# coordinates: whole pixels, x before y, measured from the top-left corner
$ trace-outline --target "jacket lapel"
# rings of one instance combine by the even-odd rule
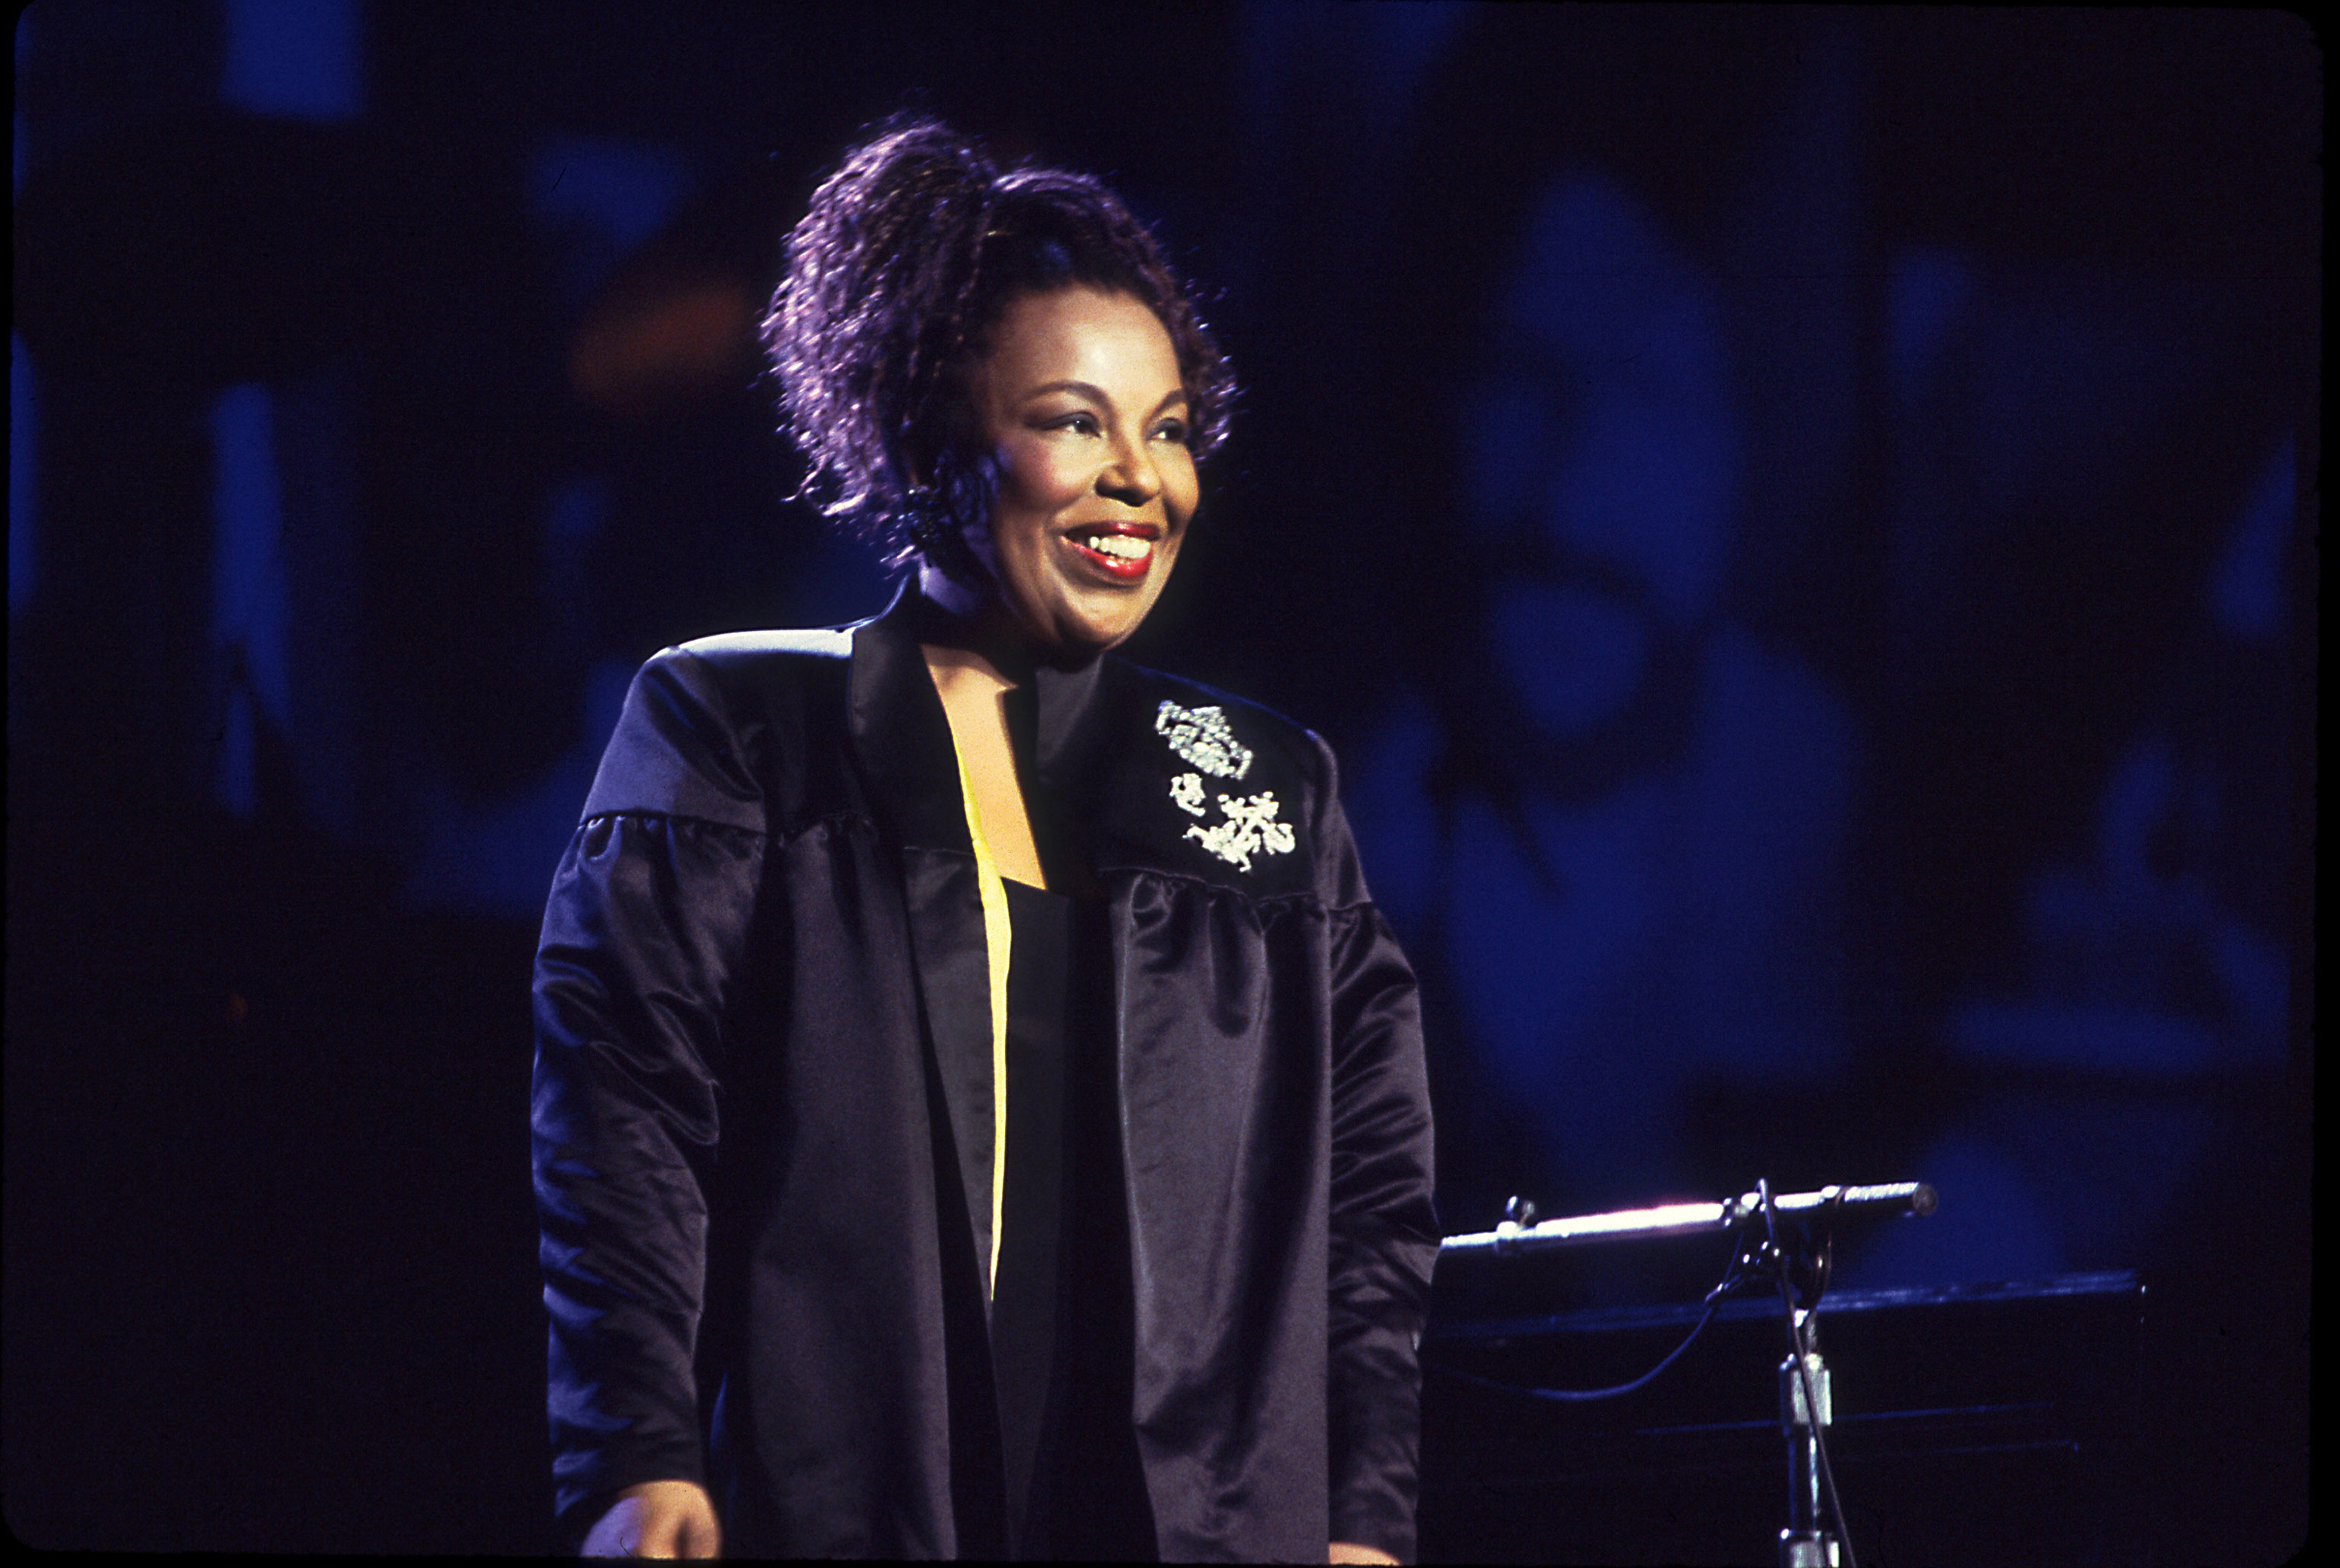
[[[1096,874],[1096,846],[1093,819],[1097,804],[1095,767],[1106,717],[1096,701],[1107,661],[1100,658],[1070,671],[1043,665],[1035,670],[1030,683],[1009,693],[1007,711],[1036,842],[1053,888],[1079,899],[1093,899],[1102,895]]]
[[[912,957],[966,1202],[978,1273],[992,1249],[991,1202],[996,1150],[990,977],[978,878],[948,721],[927,669],[917,633],[929,608],[907,587],[884,614],[854,629],[852,644],[849,723],[853,748],[882,828],[900,848]],[[1066,670],[1041,664],[1008,698],[1008,719],[1025,778],[1032,825],[1052,884],[1076,898],[1096,897],[1096,855],[1100,820],[1114,809],[1098,788],[1110,750],[1112,660],[1100,657]]]
[[[852,745],[882,829],[900,849],[912,958],[972,1234],[979,1295],[981,1261],[990,1255],[992,1165],[995,1157],[990,975],[977,869],[948,722],[914,634],[916,595],[906,590],[885,614],[855,629],[852,640],[849,724]]]

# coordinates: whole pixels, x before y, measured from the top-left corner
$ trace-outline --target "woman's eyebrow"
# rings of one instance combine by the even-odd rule
[[[1070,392],[1101,403],[1110,403],[1110,400],[1099,387],[1085,382],[1068,379],[1044,383],[1030,389],[1024,395],[1024,402],[1056,392]],[[1189,392],[1182,386],[1173,389],[1159,401],[1152,412],[1155,416],[1175,403],[1189,402]]]
[[[1030,389],[1023,394],[1026,401],[1056,392],[1067,392],[1101,402],[1108,402],[1101,389],[1091,383],[1076,380],[1060,380],[1041,384]]]

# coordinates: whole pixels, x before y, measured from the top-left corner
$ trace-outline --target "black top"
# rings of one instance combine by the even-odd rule
[[[1012,930],[1007,1037],[1007,1131],[1000,1250],[990,1326],[1015,1556],[1132,1559],[1155,1555],[1155,1536],[1129,1414],[1134,1340],[1125,1214],[1114,1107],[1111,1034],[1102,1027],[1106,954],[1100,908],[1009,879],[1006,884]]]

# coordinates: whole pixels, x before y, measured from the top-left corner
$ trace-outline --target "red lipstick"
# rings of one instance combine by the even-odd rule
[[[1080,561],[1115,582],[1135,583],[1143,580],[1150,570],[1161,532],[1159,525],[1140,523],[1107,523],[1082,526],[1063,536],[1067,546]],[[1100,548],[1101,541],[1116,541]]]

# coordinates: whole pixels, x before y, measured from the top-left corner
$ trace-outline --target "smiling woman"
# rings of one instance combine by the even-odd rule
[[[1012,308],[974,382],[974,410],[997,461],[999,480],[987,533],[969,537],[1002,591],[1001,602],[1026,639],[1053,649],[1102,650],[1125,640],[1153,607],[1172,568],[1198,498],[1195,461],[1187,444],[1189,400],[1167,332],[1147,307],[1126,295],[1079,287],[1026,296]]]
[[[1431,1132],[1413,978],[1366,892],[1323,742],[1277,715],[1114,657],[1156,602],[1198,509],[1197,464],[1222,435],[1233,382],[1154,239],[1101,184],[1061,171],[997,168],[944,126],[916,121],[885,126],[815,194],[766,328],[786,418],[810,461],[810,493],[907,577],[892,609],[847,629],[728,634],[666,650],[639,675],[549,900],[537,970],[536,1174],[551,1340],[550,1404],[560,1505],[590,1553],[1396,1561],[1413,1545],[1419,1336],[1439,1232],[1430,1201]]]

